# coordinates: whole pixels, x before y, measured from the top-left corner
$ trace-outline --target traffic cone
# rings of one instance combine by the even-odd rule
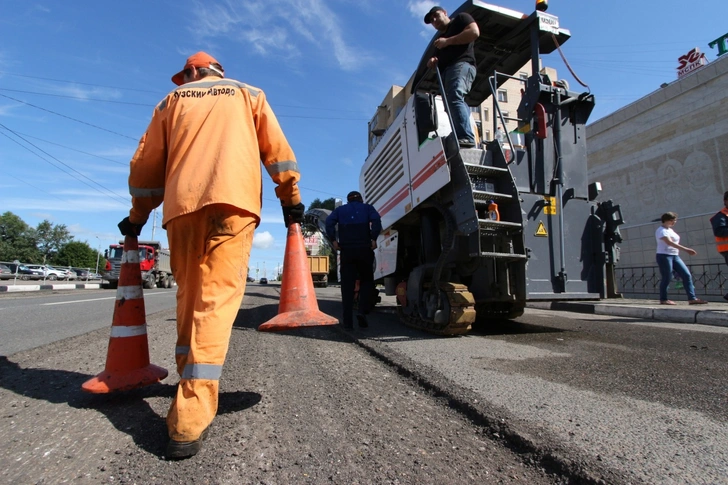
[[[300,225],[296,223],[290,223],[288,229],[280,297],[279,312],[277,316],[262,324],[258,327],[258,331],[280,331],[300,327],[331,325],[338,324],[338,320],[320,311],[318,307]]]
[[[106,393],[133,389],[155,383],[167,377],[169,371],[158,366],[150,364],[144,303],[137,236],[126,236],[118,284],[105,370],[82,384],[82,390],[91,393]]]

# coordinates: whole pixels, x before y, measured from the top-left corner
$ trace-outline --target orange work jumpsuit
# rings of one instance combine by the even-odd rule
[[[210,425],[217,412],[220,375],[227,351],[233,323],[242,302],[254,229],[259,224],[262,198],[261,162],[276,185],[276,195],[286,207],[301,202],[297,182],[300,177],[294,155],[262,90],[234,80],[209,76],[174,89],[159,104],[130,164],[129,187],[133,202],[128,219],[135,224],[145,224],[151,211],[163,202],[163,225],[168,231],[172,271],[178,284],[176,361],[180,378],[178,389],[167,416],[167,422],[170,438],[177,441],[194,441]]]

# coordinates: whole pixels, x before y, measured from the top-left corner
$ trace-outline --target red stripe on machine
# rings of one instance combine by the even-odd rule
[[[440,168],[445,165],[446,161],[444,156],[444,152],[440,152],[419,172],[414,176],[412,186],[413,190],[418,188],[420,186],[431,176]]]
[[[400,202],[405,199],[409,192],[409,187],[405,186],[392,197],[389,201],[385,203],[379,211],[380,216],[383,216],[393,208]]]

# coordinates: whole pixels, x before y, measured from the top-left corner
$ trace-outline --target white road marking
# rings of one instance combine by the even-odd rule
[[[41,304],[40,306],[46,306],[61,305],[75,303],[94,301],[109,300],[116,300],[116,296],[112,297],[108,297],[91,299],[79,300],[68,301],[62,302],[57,302]],[[146,293],[145,296],[152,296],[169,294],[173,294],[175,293],[163,292],[159,292],[155,293]]]

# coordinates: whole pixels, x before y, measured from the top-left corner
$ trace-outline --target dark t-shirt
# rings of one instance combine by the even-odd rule
[[[473,42],[466,44],[454,45],[436,50],[435,56],[438,58],[438,67],[443,71],[449,66],[458,62],[466,62],[475,65],[475,60]],[[461,33],[470,24],[475,22],[472,16],[466,13],[460,13],[451,19],[445,32],[440,35],[440,37],[452,37]]]

